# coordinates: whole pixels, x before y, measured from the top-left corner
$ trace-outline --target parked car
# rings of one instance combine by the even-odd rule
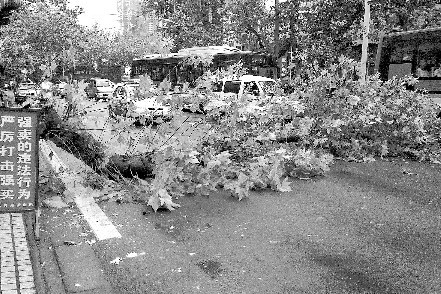
[[[111,100],[108,106],[109,115],[111,118],[118,119],[119,117],[124,118],[131,118],[135,120],[134,123],[136,125],[147,125],[151,123],[160,123],[162,119],[162,121],[168,121],[172,119],[172,114],[169,106],[166,106],[158,102],[154,97],[140,100],[120,99]]]
[[[204,110],[207,111],[211,109],[219,108],[228,105],[233,100],[238,99],[244,95],[248,95],[252,99],[259,99],[259,97],[268,96],[273,96],[275,93],[276,85],[276,81],[270,78],[260,76],[244,75],[238,79],[226,78],[214,85],[213,92],[217,98],[210,101],[204,105]]]
[[[14,96],[15,94],[15,102],[20,104],[24,102],[29,98],[38,99],[39,93],[40,92],[36,84],[30,81],[26,82],[23,82],[18,84],[18,86],[15,91]]]
[[[168,121],[172,119],[172,115],[169,107],[164,105],[160,103],[154,98],[148,98],[141,100],[135,101],[131,101],[132,105],[129,106],[128,117],[135,119],[135,124],[145,125],[151,123],[156,123],[160,121],[159,118],[163,121]]]
[[[66,86],[69,85],[65,82],[60,82],[54,85],[54,95],[59,96],[62,98],[65,98],[67,94],[66,90]]]
[[[116,85],[112,94],[112,99],[134,99],[136,95],[136,93],[139,87],[139,80],[132,80],[124,82],[123,82]]]
[[[248,75],[244,75],[237,79],[226,78],[221,81],[215,85],[213,92],[217,93],[222,96],[223,95],[236,95],[238,98],[245,94],[256,96],[269,95],[274,95],[275,91],[276,81],[270,78],[259,76]]]
[[[97,100],[97,101],[101,99],[103,100],[107,100],[112,97],[113,91],[113,83],[109,80],[107,79],[93,78],[85,82],[88,84],[85,90],[86,93],[88,98]]]
[[[192,91],[188,93],[177,93],[173,92],[169,93],[163,97],[164,101],[169,104],[173,104],[181,106],[182,111],[187,112],[199,113],[203,113],[203,107],[204,103],[207,99],[205,95],[196,91]]]
[[[172,117],[170,107],[157,101],[152,92],[152,97],[138,100],[140,97],[136,94],[139,87],[139,80],[131,80],[116,85],[114,92],[108,106],[109,114],[110,118],[126,117],[135,119],[135,124],[140,125],[145,125],[151,123],[159,122],[158,118],[164,121],[170,120]]]

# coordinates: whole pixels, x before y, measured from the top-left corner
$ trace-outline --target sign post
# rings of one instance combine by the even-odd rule
[[[39,239],[39,219],[38,182],[39,177],[38,134],[39,110],[35,109],[7,108],[0,108],[0,213],[23,212],[35,212],[35,223],[34,232],[36,239]]]

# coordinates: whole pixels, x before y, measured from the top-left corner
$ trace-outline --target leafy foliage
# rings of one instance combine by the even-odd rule
[[[273,41],[273,32],[274,16],[265,7],[265,1],[245,0],[235,1],[227,0],[225,6],[225,30],[227,40],[232,43],[247,44],[251,45],[256,50],[264,50],[271,51],[270,45]]]
[[[290,96],[304,101],[305,109],[305,118],[311,122],[308,134],[302,138],[305,144],[315,147],[325,148],[337,156],[357,160],[369,160],[375,156],[408,156],[420,160],[439,160],[439,132],[441,128],[441,120],[436,118],[440,106],[435,104],[423,93],[406,90],[405,85],[418,82],[412,78],[394,79],[384,82],[379,80],[378,76],[371,76],[365,84],[353,78],[357,69],[356,64],[347,59],[341,58],[340,63],[332,66],[327,70],[322,71],[318,77],[312,80],[304,90],[295,92]]]
[[[193,1],[189,0],[174,1],[164,0],[156,1],[142,0],[143,12],[146,15],[153,13],[164,19],[165,26],[161,29],[167,36],[174,40],[174,49],[177,50],[190,47],[197,46],[217,45],[222,43],[223,33],[223,25],[221,21],[223,12],[222,8],[224,0]]]
[[[58,63],[67,62],[67,58],[66,51],[79,41],[81,29],[77,22],[77,17],[81,10],[68,8],[64,0],[55,4],[50,1],[40,1],[23,6],[12,14],[10,22],[8,25],[0,27],[0,33],[2,46],[0,48],[0,61],[6,69],[6,74],[13,76],[20,76],[23,69],[30,73],[38,70],[40,65],[44,65],[49,68],[53,62]],[[37,73],[38,77],[42,73]]]
[[[441,121],[435,117],[439,109],[423,93],[408,91],[402,84],[416,82],[409,78],[384,82],[373,76],[365,84],[355,79],[359,65],[342,57],[339,62],[326,70],[311,71],[310,79],[302,82],[298,90],[288,96],[264,97],[256,101],[253,97],[245,96],[237,100],[227,100],[221,116],[216,108],[207,112],[207,120],[212,127],[201,142],[193,142],[192,146],[184,149],[168,148],[161,161],[162,172],[158,170],[162,184],[156,187],[166,187],[170,195],[176,196],[195,193],[204,195],[222,187],[240,199],[247,197],[252,189],[270,188],[277,191],[287,191],[291,189],[287,176],[305,178],[326,173],[333,160],[333,155],[347,160],[372,161],[377,157],[396,156],[405,156],[413,159],[440,162],[441,156],[439,152]],[[219,99],[208,92],[210,99]]]

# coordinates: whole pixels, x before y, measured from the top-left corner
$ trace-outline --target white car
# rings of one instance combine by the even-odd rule
[[[112,96],[112,99],[128,99],[130,100],[134,98],[139,87],[139,81],[135,80],[130,80],[132,81],[128,81],[117,84],[114,89]]]
[[[135,124],[145,125],[151,123],[157,123],[162,120],[163,121],[168,121],[172,119],[172,114],[169,107],[164,105],[160,103],[154,98],[149,98],[141,100],[135,101],[133,100],[128,102],[132,105],[128,105],[128,110],[126,116],[135,119]]]
[[[88,84],[85,90],[87,97],[93,99],[98,100],[102,99],[103,100],[107,100],[112,97],[113,92],[113,88],[114,84],[109,80],[107,79],[93,78],[87,81]]]
[[[240,97],[245,94],[253,95],[255,96],[270,95],[274,94],[276,83],[276,81],[270,78],[259,76],[248,75],[244,75],[237,79],[231,79],[227,78],[222,80],[218,88],[212,92],[218,92],[222,94],[234,94]]]
[[[126,117],[135,119],[135,124],[145,125],[151,123],[159,122],[158,118],[160,118],[164,121],[169,121],[172,117],[170,107],[162,104],[156,100],[152,92],[152,96],[148,98],[139,100],[139,96],[137,93],[139,86],[139,81],[134,80],[121,83],[116,86],[108,106],[109,114],[110,118]]]
[[[15,92],[15,101],[18,103],[23,103],[28,98],[30,98],[37,99],[40,93],[40,91],[35,83],[34,83],[30,81],[28,82],[23,82],[18,85],[18,87]]]
[[[226,78],[215,85],[213,92],[218,98],[210,101],[204,106],[204,110],[208,111],[212,109],[219,108],[228,105],[233,100],[241,98],[244,95],[248,95],[253,98],[257,99],[264,96],[272,96],[275,94],[276,84],[276,80],[267,77],[248,75],[244,75],[238,79]]]
[[[56,84],[54,88],[54,94],[61,97],[61,98],[65,98],[67,94],[66,88],[68,84],[69,83],[64,82],[60,82]]]

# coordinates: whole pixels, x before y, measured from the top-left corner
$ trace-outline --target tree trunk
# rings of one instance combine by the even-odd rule
[[[44,108],[42,112],[39,128],[39,133],[41,138],[49,139],[59,147],[67,151],[83,161],[86,164],[94,169],[97,173],[102,174],[114,179],[120,178],[121,176],[130,178],[136,176],[140,178],[144,178],[153,177],[153,162],[152,158],[153,152],[133,156],[121,155],[112,155],[109,160],[105,160],[104,146],[86,131],[79,129],[62,120],[53,108]]]
[[[131,178],[135,176],[142,179],[149,178],[153,177],[153,169],[154,165],[152,159],[152,153],[144,153],[146,154],[132,155],[134,156],[124,155],[115,155],[111,156],[108,162],[102,170],[105,173],[111,177],[116,178],[119,176],[122,176],[126,178]]]

